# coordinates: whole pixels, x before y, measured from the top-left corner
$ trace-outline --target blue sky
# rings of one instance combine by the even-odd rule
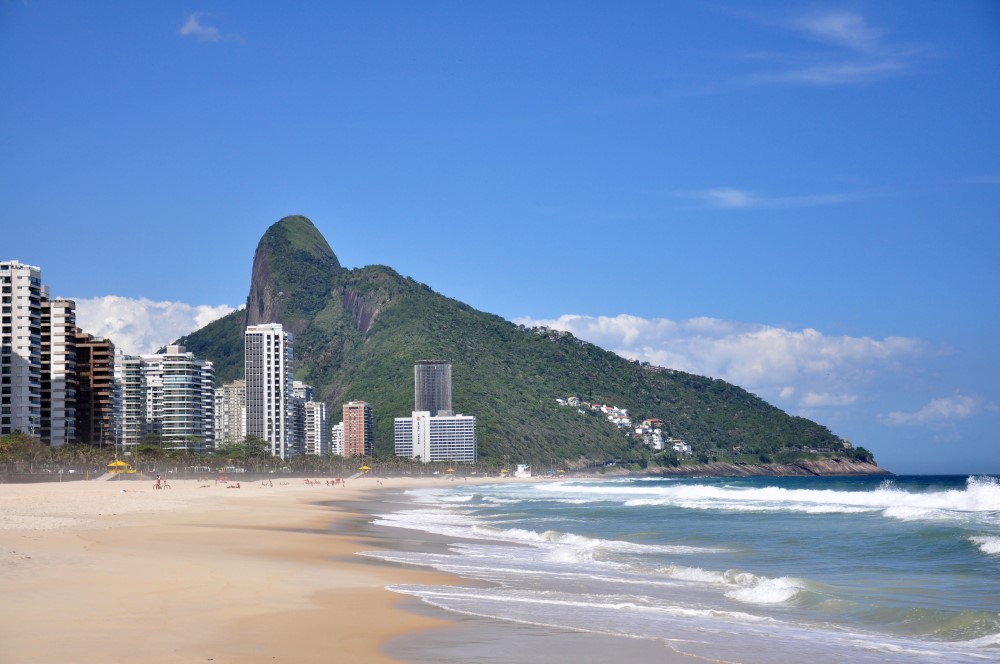
[[[517,322],[554,324],[625,356],[731,380],[792,413],[808,416],[874,452],[882,465],[896,472],[1000,472],[1000,355],[996,341],[1000,279],[1000,6],[994,2],[562,2],[196,3],[0,1],[0,257],[39,265],[54,295],[77,298],[83,325],[138,353],[187,332],[245,301],[254,247],[268,226],[286,214],[305,214],[317,225],[346,267],[385,263],[451,297]]]

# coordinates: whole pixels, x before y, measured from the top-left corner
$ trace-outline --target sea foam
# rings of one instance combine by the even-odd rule
[[[924,520],[970,520],[980,516],[991,517],[1000,510],[1000,484],[994,477],[969,477],[964,489],[908,491],[899,488],[889,479],[876,488],[865,492],[833,489],[793,489],[776,486],[754,487],[702,484],[676,484],[648,486],[544,486],[544,491],[559,494],[564,501],[572,493],[572,499],[582,500],[589,496],[592,501],[617,501],[627,507],[649,507],[664,506],[698,510],[754,512],[793,512],[815,514],[881,513],[885,517],[903,521]]]
[[[776,604],[789,601],[806,588],[805,581],[792,577],[771,578],[737,570],[729,570],[722,572],[706,570],[696,567],[675,566],[659,569],[660,573],[677,580],[726,586],[730,587],[725,596],[745,603],[758,604]]]
[[[976,544],[983,553],[989,555],[1000,555],[1000,537],[996,536],[973,536],[968,539],[973,543]]]

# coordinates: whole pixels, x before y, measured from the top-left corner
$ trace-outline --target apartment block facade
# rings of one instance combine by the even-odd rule
[[[372,406],[364,401],[351,401],[343,405],[344,448],[343,456],[347,457],[356,456],[369,456],[372,452],[374,441],[374,423]]]
[[[330,429],[330,437],[329,442],[330,450],[329,454],[337,456],[344,456],[344,427],[343,422],[333,425]]]
[[[78,442],[102,446],[115,443],[114,409],[115,399],[114,366],[115,350],[114,345],[110,340],[88,334],[76,327],[75,336],[77,379],[76,418],[76,433]]]
[[[146,394],[146,428],[148,432],[159,434],[163,447],[203,450],[215,447],[214,418],[215,396],[213,363],[197,358],[182,346],[171,345],[162,353],[141,355]]]
[[[249,326],[245,329],[246,434],[262,439],[267,443],[272,455],[284,459],[294,452],[294,447],[289,448],[288,414],[292,389],[292,335],[284,331],[281,324],[271,323]]]
[[[40,439],[45,444],[56,447],[76,442],[76,403],[77,381],[75,334],[76,325],[75,304],[72,300],[49,300],[44,294],[45,290],[43,285],[43,297],[41,309],[41,412]]]
[[[326,404],[309,400],[304,403],[304,418],[303,453],[318,456],[327,456],[330,451]]]
[[[41,307],[42,301],[41,269],[37,267],[23,264],[16,260],[0,262],[0,436],[18,432],[38,437],[41,431],[42,401]]]
[[[219,387],[216,392],[215,422],[216,442],[216,447],[243,441],[246,436],[246,380],[236,380]]]
[[[146,380],[144,370],[145,366],[141,356],[118,353],[115,358],[116,410],[116,428],[119,443],[127,448],[135,447],[141,443],[144,435],[150,430],[147,424],[146,411],[147,395]]]

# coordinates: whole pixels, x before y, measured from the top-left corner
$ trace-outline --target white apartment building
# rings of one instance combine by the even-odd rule
[[[272,455],[284,459],[295,451],[289,448],[288,415],[290,398],[292,394],[292,335],[284,331],[281,324],[271,323],[248,326],[245,332],[246,429],[246,434],[255,436],[267,442]]]
[[[62,299],[48,300],[46,290],[43,285],[41,317],[41,352],[42,356],[41,391],[42,401],[40,436],[42,442],[56,448],[76,441],[76,392],[77,378],[75,340],[75,301]]]
[[[227,444],[242,442],[246,436],[246,380],[236,380],[224,385],[216,391],[215,422],[216,446],[217,448]]]
[[[214,445],[214,366],[211,362],[198,359],[181,346],[168,346],[165,353],[142,356],[146,386],[146,418],[148,429],[161,435],[164,446],[203,449]]]
[[[18,431],[38,437],[41,432],[42,368],[41,345],[41,314],[42,292],[40,268],[28,265],[13,260],[0,262],[0,435],[7,435]]]
[[[343,422],[336,424],[330,428],[330,440],[329,438],[330,449],[329,454],[337,456],[344,456],[344,427]]]
[[[293,381],[291,393],[288,399],[287,422],[287,452],[289,456],[306,453],[305,449],[306,441],[306,404],[312,400],[313,387],[300,381]]]
[[[303,453],[320,456],[325,456],[329,454],[330,450],[327,421],[326,403],[311,401],[304,402],[304,422]]]
[[[396,454],[425,462],[440,461],[449,461],[474,463],[477,459],[476,424],[474,416],[456,415],[444,415],[432,416],[429,411],[413,411],[411,418],[396,418],[394,422]]]
[[[139,445],[147,430],[146,406],[147,394],[145,367],[142,356],[128,355],[120,351],[115,354],[114,373],[116,400],[115,412],[117,441],[127,448]]]

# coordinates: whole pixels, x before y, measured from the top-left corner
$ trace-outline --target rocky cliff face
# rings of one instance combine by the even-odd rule
[[[284,218],[270,227],[261,239],[255,252],[251,282],[246,311],[246,324],[279,323],[294,334],[301,334],[324,306],[338,276],[344,272],[336,256],[322,235],[306,217],[291,216]]]
[[[270,254],[269,249],[261,242],[255,251],[250,288],[246,306],[247,325],[255,325],[282,320],[283,310],[282,302],[275,291],[268,258]]]

